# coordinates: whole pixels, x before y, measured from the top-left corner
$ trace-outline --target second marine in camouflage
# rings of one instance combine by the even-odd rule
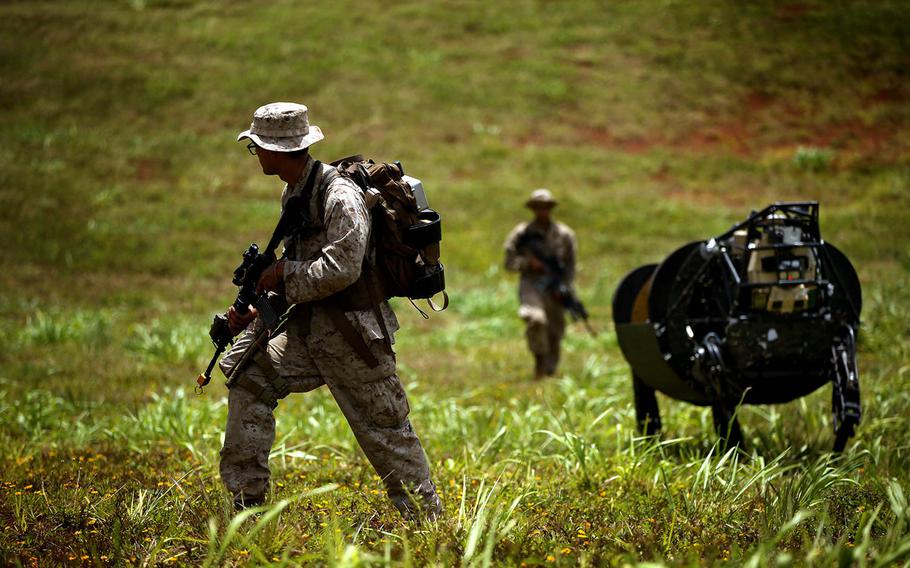
[[[552,211],[557,204],[550,191],[542,188],[533,192],[526,205],[533,212],[534,218],[529,222],[521,223],[512,230],[505,242],[505,265],[508,270],[520,273],[519,290],[520,307],[519,315],[525,323],[528,346],[535,359],[534,376],[540,378],[556,373],[560,357],[560,346],[565,330],[565,316],[563,301],[552,293],[546,281],[557,275],[552,274],[554,268],[560,272],[558,276],[566,286],[570,287],[575,276],[576,240],[574,232],[567,226],[552,218]]]

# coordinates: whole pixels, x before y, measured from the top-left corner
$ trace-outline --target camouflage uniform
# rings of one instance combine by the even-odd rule
[[[563,305],[550,293],[542,289],[541,282],[543,275],[529,269],[527,251],[519,249],[519,240],[526,231],[536,232],[543,236],[544,247],[547,253],[555,256],[564,267],[566,283],[571,284],[575,274],[575,255],[577,246],[574,232],[567,225],[554,221],[546,229],[533,222],[521,223],[512,230],[505,242],[505,265],[508,270],[520,273],[519,292],[520,307],[519,316],[526,322],[526,336],[529,348],[535,357],[538,375],[555,373],[560,359],[560,344],[565,331],[565,318]]]
[[[326,384],[345,417],[362,449],[382,479],[395,506],[406,516],[414,510],[408,492],[423,498],[419,506],[432,517],[442,510],[422,447],[408,418],[409,403],[396,372],[396,359],[390,346],[399,323],[385,300],[378,307],[390,336],[387,345],[382,327],[372,309],[344,313],[380,364],[371,369],[334,325],[324,300],[358,280],[369,240],[370,218],[361,190],[345,177],[328,177],[333,168],[323,164],[309,201],[310,218],[322,222],[316,227],[297,232],[285,239],[285,299],[301,308],[284,332],[268,342],[267,361],[262,354],[232,375],[232,369],[262,324],[258,318],[223,358],[219,366],[231,378],[227,425],[220,467],[223,482],[236,498],[250,503],[262,500],[269,486],[268,456],[276,435],[271,401],[253,392],[270,383],[270,372],[282,386],[274,389],[280,398],[290,392],[307,392]],[[285,188],[282,198],[283,207],[291,196],[301,194],[314,162],[311,157],[298,183]],[[324,196],[324,206],[318,202]]]

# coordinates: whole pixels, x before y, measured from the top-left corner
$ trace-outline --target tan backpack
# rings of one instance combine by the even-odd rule
[[[339,173],[350,179],[362,190],[372,217],[372,234],[375,256],[374,267],[385,298],[404,297],[411,300],[426,299],[432,310],[441,311],[448,306],[448,296],[445,291],[444,266],[440,261],[441,219],[439,214],[425,205],[421,208],[414,190],[400,163],[378,163],[356,155],[332,163]],[[443,305],[439,306],[431,299],[439,293],[443,293]]]

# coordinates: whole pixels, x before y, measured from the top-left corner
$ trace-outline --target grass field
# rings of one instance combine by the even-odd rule
[[[588,565],[910,566],[910,89],[910,6],[901,1],[849,2],[352,2],[134,0],[4,1],[0,7],[0,565]],[[398,337],[399,368],[448,514],[435,525],[411,526],[398,518],[326,389],[282,401],[272,462],[273,495],[260,513],[234,515],[217,475],[227,390],[216,380],[201,398],[192,393],[193,379],[210,356],[209,317],[232,301],[230,274],[249,242],[266,240],[276,217],[280,181],[265,176],[235,138],[258,105],[275,100],[304,101],[327,136],[313,152],[325,160],[359,152],[385,160],[400,159],[425,185],[445,221],[444,251],[452,308],[426,322],[406,303],[396,304],[403,328]],[[829,387],[788,405],[742,409],[750,455],[717,451],[708,411],[661,398],[665,427],[662,440],[636,438],[628,374],[610,323],[610,294],[624,273],[644,262],[656,262],[688,240],[707,238],[773,200],[819,199],[824,236],[848,254],[862,278],[865,299],[859,357],[864,400],[864,421],[844,456],[832,456]],[[531,382],[512,277],[501,269],[501,241],[526,212],[520,206],[531,188],[549,186],[563,202],[557,213],[580,235],[580,290],[601,333],[594,339],[571,329],[559,378]]]

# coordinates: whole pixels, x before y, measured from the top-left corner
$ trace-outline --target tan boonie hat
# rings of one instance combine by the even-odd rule
[[[320,127],[308,123],[307,107],[301,104],[284,102],[274,102],[260,107],[255,111],[250,128],[238,134],[237,140],[250,139],[258,146],[265,149],[280,152],[290,152],[303,149],[323,139],[323,134]]]
[[[556,207],[557,203],[552,194],[548,189],[541,188],[534,190],[526,203],[526,207],[531,208],[540,205],[547,205],[551,207]]]

